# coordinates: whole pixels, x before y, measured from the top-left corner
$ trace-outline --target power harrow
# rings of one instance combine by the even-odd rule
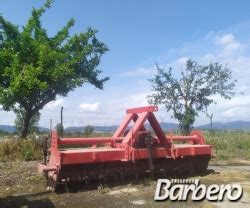
[[[198,173],[206,171],[212,152],[212,146],[206,144],[203,136],[200,131],[194,131],[188,136],[183,136],[170,134],[165,135],[156,118],[153,112],[158,110],[158,106],[149,106],[145,107],[128,109],[125,117],[121,124],[111,137],[83,138],[60,138],[56,131],[52,131],[51,141],[51,145],[48,151],[50,156],[45,156],[44,162],[38,163],[38,171],[44,173],[47,179],[47,184],[50,190],[55,190],[58,185],[67,184],[70,180],[76,181],[80,180],[88,184],[91,180],[114,179],[128,177],[132,176],[137,178],[149,173],[152,174],[163,174],[166,176],[172,173]],[[146,130],[145,123],[148,121],[151,127],[150,130]]]

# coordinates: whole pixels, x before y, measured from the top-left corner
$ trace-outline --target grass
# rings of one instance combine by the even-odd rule
[[[109,189],[108,186],[105,184],[100,184],[98,187],[98,192],[102,193],[103,194],[108,193],[110,191],[110,187]]]
[[[213,132],[207,132],[204,134],[206,141],[207,144],[211,144],[213,146],[215,155],[218,160],[226,160],[234,158],[246,159],[249,160],[250,158],[250,132],[244,131],[217,131]]]
[[[8,140],[1,141],[0,144],[0,162],[15,161],[21,161],[40,160],[42,157],[42,146],[40,141],[33,139],[6,139]]]
[[[207,144],[211,144],[213,146],[214,154],[217,160],[227,160],[235,158],[250,160],[250,132],[244,131],[215,131],[213,132],[205,132],[204,135]],[[42,146],[40,140],[32,139],[25,139],[27,140],[13,138],[11,139],[6,139],[0,142],[0,162],[13,161],[19,161],[42,160]],[[111,136],[110,133],[95,133],[90,136],[92,137]],[[64,135],[71,137],[81,137],[85,136],[80,134],[78,135],[73,134],[71,135]]]

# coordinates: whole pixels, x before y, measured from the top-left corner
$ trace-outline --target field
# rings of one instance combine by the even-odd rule
[[[212,145],[214,149],[214,154],[218,160],[226,160],[234,158],[239,158],[243,159],[250,160],[250,132],[246,131],[230,131],[220,132],[214,131],[216,132],[207,132],[205,133],[206,143]]]
[[[213,183],[217,184],[228,183],[239,183],[243,186],[244,194],[239,202],[231,202],[227,201],[219,202],[209,202],[205,200],[201,202],[196,202],[194,203],[190,201],[184,202],[172,202],[168,201],[158,202],[154,202],[154,196],[156,184],[156,180],[141,179],[136,181],[130,180],[118,184],[116,183],[109,183],[102,186],[100,184],[96,184],[88,188],[82,187],[75,187],[75,189],[67,192],[57,194],[46,191],[46,182],[43,176],[36,173],[36,161],[29,162],[9,163],[0,164],[0,208],[23,207],[205,207],[250,207],[250,162],[243,160],[236,160],[220,162],[212,160],[210,164],[209,168],[206,174],[192,177],[201,179],[201,183],[209,185]]]
[[[204,136],[207,144],[211,144],[214,149],[214,155],[217,160],[226,160],[236,158],[250,160],[250,132],[246,131],[215,131],[213,132],[204,132]],[[9,139],[0,139],[0,162],[13,161],[11,162],[20,161],[41,160],[42,154],[42,139],[33,139],[31,138],[27,140]],[[95,133],[89,136],[95,137],[104,136],[102,137],[108,136],[112,136],[108,133]],[[65,136],[74,137],[85,137],[87,136],[81,133],[77,133],[75,134],[70,134]]]
[[[135,207],[139,206],[148,207],[224,207],[250,207],[250,132],[205,132],[206,143],[214,145],[214,157],[211,161],[207,172],[203,175],[188,176],[191,178],[200,178],[202,183],[209,185],[213,183],[217,184],[238,182],[243,186],[244,194],[239,202],[233,203],[228,201],[218,202],[213,202],[203,201],[199,203],[194,203],[190,201],[184,202],[169,202],[171,201],[157,202],[154,201],[154,194],[157,180],[153,179],[144,178],[136,180],[128,180],[114,183],[110,182],[103,184],[97,183],[87,187],[76,186],[74,189],[61,193],[51,193],[46,190],[46,182],[43,176],[36,172],[36,164],[41,158],[41,140],[35,140],[20,141],[14,140],[7,140],[0,142],[0,177],[0,208],[5,207],[95,207]]]

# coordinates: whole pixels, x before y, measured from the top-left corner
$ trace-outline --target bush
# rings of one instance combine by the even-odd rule
[[[0,160],[1,162],[12,161],[21,161],[40,160],[42,157],[42,144],[40,141],[32,139],[25,139],[27,140],[21,139],[10,139],[0,142]]]
[[[90,136],[92,133],[93,135],[94,129],[91,125],[87,125],[84,130],[84,135],[86,136]]]

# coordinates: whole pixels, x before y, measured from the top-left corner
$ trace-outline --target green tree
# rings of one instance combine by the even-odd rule
[[[84,129],[84,135],[88,136],[92,134],[94,131],[94,130],[93,126],[89,125],[87,125]]]
[[[187,134],[189,133],[195,121],[195,119],[199,112],[205,112],[210,104],[215,102],[211,96],[217,94],[226,99],[230,99],[234,94],[233,90],[236,80],[231,82],[232,76],[232,72],[229,68],[218,63],[210,63],[209,65],[203,66],[192,60],[187,60],[185,69],[182,71],[179,79],[173,77],[172,72],[172,68],[165,70],[161,68],[157,65],[157,73],[155,77],[151,79],[153,95],[148,96],[149,104],[162,104],[166,106],[167,111],[173,110],[173,117],[178,120],[182,133]]]
[[[62,135],[64,131],[64,129],[63,125],[60,124],[62,123],[57,123],[59,124],[56,124],[55,128],[57,132],[58,135],[61,136],[62,136]]]
[[[16,111],[16,114],[15,125],[17,133],[20,135],[22,131],[24,123],[25,111],[25,110],[21,108]],[[36,113],[35,113],[32,117],[30,121],[29,127],[28,134],[30,133],[39,132],[39,128],[38,125],[40,118],[40,113],[38,112]]]
[[[100,78],[99,76],[101,72],[97,67],[101,60],[101,56],[108,50],[104,43],[100,42],[96,37],[97,30],[89,28],[84,32],[70,36],[68,31],[74,24],[73,18],[67,22],[66,26],[59,30],[53,37],[49,37],[46,30],[42,26],[41,21],[41,17],[50,6],[52,2],[48,0],[42,7],[37,9],[33,8],[31,16],[21,30],[18,26],[6,20],[0,14],[0,38],[1,36],[0,46],[0,103],[5,111],[24,109],[25,113],[23,126],[21,132],[21,137],[26,137],[31,119],[40,110],[49,102],[55,99],[57,95],[66,96],[69,92],[82,85],[88,82],[102,90],[105,82],[109,79],[108,77]]]

